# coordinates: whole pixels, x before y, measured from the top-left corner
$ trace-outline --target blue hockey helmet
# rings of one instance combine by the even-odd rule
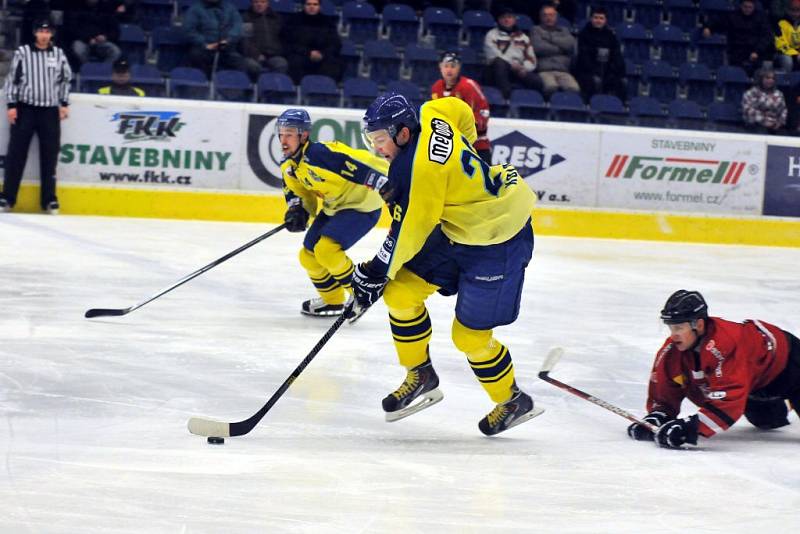
[[[393,140],[403,127],[407,127],[413,132],[418,128],[419,123],[415,109],[403,95],[392,91],[378,97],[368,108],[363,118],[363,133],[367,145],[372,146],[371,133],[385,130]]]
[[[698,291],[678,290],[669,297],[660,313],[661,320],[666,324],[678,324],[688,322],[693,322],[699,319],[708,319],[708,306],[702,295]]]
[[[310,132],[312,124],[309,114],[306,110],[297,108],[291,108],[284,111],[277,119],[275,129],[276,133],[279,133],[280,128],[293,128],[297,129],[299,135],[305,132]]]

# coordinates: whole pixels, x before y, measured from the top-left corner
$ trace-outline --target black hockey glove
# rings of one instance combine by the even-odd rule
[[[386,276],[380,275],[371,270],[369,261],[356,266],[352,278],[352,286],[356,303],[359,308],[365,310],[378,301],[381,297],[388,280]]]
[[[295,197],[287,201],[288,208],[285,214],[284,221],[286,229],[290,232],[301,232],[305,231],[308,222],[309,216],[308,212],[304,209],[301,198]]]
[[[677,449],[686,444],[696,445],[698,436],[698,415],[693,415],[687,418],[671,420],[663,424],[656,433],[655,440],[660,447]]]
[[[654,433],[647,427],[638,423],[634,423],[627,427],[627,430],[629,437],[638,441],[650,441],[654,440]],[[646,415],[643,419],[643,421],[659,427],[669,419],[665,413],[660,411],[655,411]]]

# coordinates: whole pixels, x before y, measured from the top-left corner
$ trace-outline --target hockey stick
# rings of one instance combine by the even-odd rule
[[[549,375],[555,365],[563,355],[564,351],[562,348],[558,347],[553,349],[549,352],[541,369],[538,375],[540,379],[550,383],[557,387],[604,408],[633,422],[644,426],[654,433],[658,431],[658,427],[640,419],[632,414],[605,401],[551,377]]]
[[[314,347],[305,357],[278,389],[260,409],[250,417],[242,421],[230,423],[199,417],[193,417],[188,420],[188,428],[191,434],[209,437],[219,437],[240,436],[249,433],[260,421],[291,385],[343,324],[353,305],[351,302],[345,308],[343,312],[337,319]]]
[[[146,300],[128,308],[120,309],[114,309],[94,308],[90,309],[85,312],[85,317],[89,318],[105,316],[120,316],[125,315],[143,306],[198,276],[224,262],[234,256],[273,235],[285,228],[285,224],[282,224],[211,263],[179,280],[179,281]]]

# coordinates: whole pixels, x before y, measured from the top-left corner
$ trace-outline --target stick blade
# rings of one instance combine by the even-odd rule
[[[95,308],[85,311],[85,318],[89,318],[107,316],[120,316],[124,315],[128,313],[129,309],[108,309]]]
[[[564,353],[564,349],[560,347],[555,348],[551,349],[546,357],[541,369],[540,368],[539,377],[542,378],[546,377],[553,368],[558,362]]]
[[[188,420],[188,428],[191,434],[209,437],[230,437],[230,424],[228,423],[203,418],[193,417]]]

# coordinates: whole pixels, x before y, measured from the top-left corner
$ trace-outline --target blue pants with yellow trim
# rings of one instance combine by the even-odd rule
[[[303,246],[299,255],[300,264],[305,268],[322,299],[328,304],[343,304],[347,299],[347,291],[351,285],[351,280],[354,269],[353,263],[345,252],[377,224],[381,211],[363,212],[350,209],[340,211],[331,216],[321,212],[316,217],[305,235]]]
[[[476,377],[495,403],[504,402],[511,396],[511,389],[514,382],[514,369],[509,350],[492,336],[492,328],[513,322],[518,316],[525,269],[533,254],[533,231],[529,222],[518,234],[505,243],[486,246],[469,246],[450,242],[438,228],[431,234],[422,250],[402,268],[386,287],[384,301],[389,309],[391,330],[401,365],[409,369],[424,363],[428,357],[428,345],[432,335],[431,321],[424,303],[428,296],[437,291],[446,295],[459,294],[452,329],[452,339],[457,348],[464,352]]]

